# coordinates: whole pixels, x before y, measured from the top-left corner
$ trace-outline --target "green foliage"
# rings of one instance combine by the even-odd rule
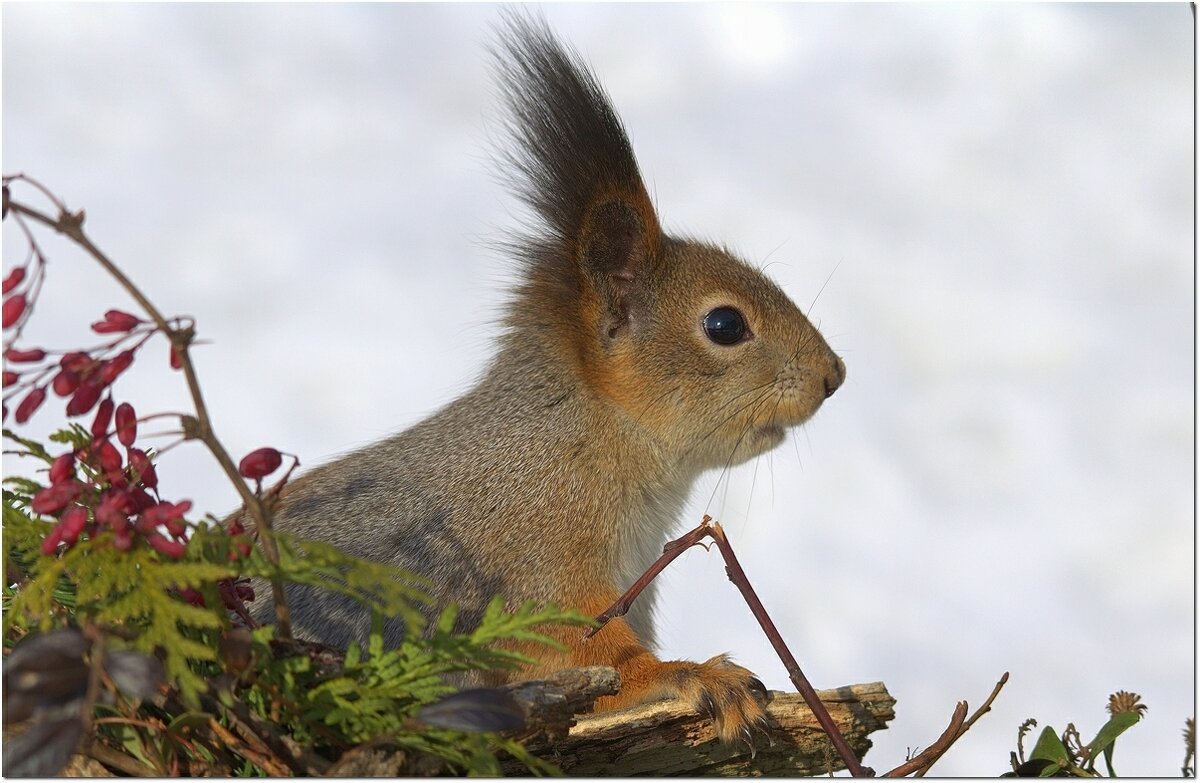
[[[1110,700],[1111,717],[1100,729],[1090,744],[1082,744],[1078,730],[1070,723],[1061,736],[1050,726],[1045,726],[1027,760],[1024,755],[1023,740],[1025,732],[1038,723],[1031,718],[1023,723],[1018,732],[1018,751],[1011,753],[1012,771],[1004,776],[1037,777],[1060,777],[1064,776],[1097,777],[1101,775],[1096,769],[1096,760],[1103,756],[1109,777],[1116,777],[1112,764],[1116,738],[1139,722],[1145,706],[1138,703],[1136,694],[1125,706],[1115,706],[1115,695]]]
[[[384,615],[401,617],[407,627],[422,628],[426,620],[417,607],[429,603],[430,599],[419,587],[426,582],[419,577],[395,567],[347,555],[328,543],[300,539],[277,530],[274,535],[279,554],[279,566],[274,566],[257,548],[241,569],[243,575],[284,581],[317,587],[345,595]]]
[[[493,733],[460,731],[428,725],[417,718],[421,709],[455,692],[469,672],[514,669],[536,661],[513,647],[560,646],[545,632],[551,624],[587,624],[590,620],[579,613],[526,603],[509,612],[499,597],[488,606],[477,629],[456,633],[457,609],[447,607],[430,626],[421,610],[430,604],[421,579],[399,569],[346,555],[330,545],[275,533],[280,562],[272,564],[257,547],[246,557],[238,549],[250,538],[230,535],[220,524],[192,523],[186,553],[177,561],[140,542],[124,553],[113,546],[112,532],[81,536],[75,543],[51,556],[42,554],[42,542],[55,525],[29,511],[31,498],[42,486],[29,478],[5,478],[3,526],[5,552],[4,637],[6,651],[27,634],[76,625],[103,630],[106,645],[128,647],[160,658],[170,690],[165,704],[129,704],[121,700],[95,709],[106,720],[99,729],[102,743],[156,774],[279,775],[261,756],[235,748],[212,733],[212,723],[235,725],[231,710],[242,709],[330,763],[363,742],[385,744],[417,758],[436,758],[454,773],[500,775],[500,757],[507,754],[539,774],[556,772],[551,765],[527,753],[520,744]],[[358,600],[375,619],[365,649],[354,643],[342,659],[309,655],[302,646],[276,645],[273,627],[257,628],[248,634],[248,661],[236,665],[227,644],[235,627],[220,595],[239,576],[279,580],[331,590]],[[402,618],[406,633],[397,648],[386,649],[382,629],[385,616]],[[41,444],[5,433],[29,457],[50,464],[54,458]],[[77,425],[51,438],[76,449],[88,445],[92,436]],[[184,600],[181,591],[204,596],[203,607]]]
[[[578,613],[549,606],[538,609],[530,602],[511,613],[504,611],[502,600],[492,602],[478,628],[469,634],[453,634],[454,609],[444,611],[430,636],[410,627],[399,647],[385,650],[381,616],[376,612],[365,652],[358,643],[352,644],[339,671],[321,674],[303,660],[290,658],[262,670],[247,697],[261,709],[270,710],[272,694],[287,691],[299,696],[292,704],[274,706],[289,710],[284,722],[296,737],[311,741],[332,736],[347,746],[385,738],[390,745],[442,759],[456,772],[495,775],[501,772],[496,753],[500,749],[521,760],[536,773],[553,770],[515,744],[490,733],[469,733],[421,725],[414,717],[422,707],[458,690],[446,677],[471,670],[514,667],[530,659],[493,646],[504,641],[537,641],[552,645],[557,644],[534,629],[549,623],[585,624],[591,621]]]
[[[123,553],[113,548],[111,532],[78,542],[59,557],[42,557],[39,545],[51,526],[26,514],[6,492],[4,500],[4,540],[12,560],[27,563],[26,578],[6,609],[6,623],[43,631],[64,625],[65,618],[123,630],[134,650],[161,654],[168,676],[175,681],[185,702],[196,705],[198,694],[205,689],[204,677],[192,664],[216,662],[212,632],[229,625],[223,611],[194,606],[179,598],[177,589],[199,586],[236,575],[230,566],[193,559],[194,553],[176,562],[142,546]],[[58,600],[65,592],[73,596],[69,609]]]

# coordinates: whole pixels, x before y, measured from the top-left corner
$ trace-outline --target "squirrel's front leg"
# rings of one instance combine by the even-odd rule
[[[578,627],[557,629],[550,634],[568,646],[568,652],[547,655],[546,648],[526,651],[542,660],[539,673],[572,666],[605,665],[615,667],[621,678],[621,687],[617,695],[601,698],[596,703],[596,711],[610,710],[659,699],[678,698],[690,704],[696,711],[713,719],[718,737],[726,744],[741,741],[753,746],[754,730],[767,732],[772,723],[764,708],[770,697],[763,683],[751,672],[720,654],[702,663],[687,661],[662,661],[643,645],[625,620],[617,617],[587,639]],[[615,600],[617,591],[578,607],[586,614],[596,616]]]

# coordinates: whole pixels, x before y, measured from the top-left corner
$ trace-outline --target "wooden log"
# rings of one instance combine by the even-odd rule
[[[529,749],[557,765],[570,776],[703,775],[818,775],[844,768],[811,711],[798,694],[776,691],[767,710],[778,725],[769,737],[757,734],[753,751],[746,745],[722,745],[716,738],[711,721],[689,709],[685,703],[675,700],[655,702],[616,711],[580,716],[566,738],[533,738],[526,743]],[[859,759],[872,747],[868,734],[883,729],[894,716],[895,701],[880,682],[846,686],[817,692]],[[522,771],[515,765],[510,770],[514,775]]]

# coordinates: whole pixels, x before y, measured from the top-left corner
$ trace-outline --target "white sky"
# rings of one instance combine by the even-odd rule
[[[1183,720],[1195,714],[1193,18],[1185,5],[551,5],[550,23],[588,57],[615,99],[669,229],[718,239],[760,264],[805,308],[822,291],[810,313],[848,364],[848,382],[794,440],[719,486],[712,475],[682,516],[689,528],[706,509],[723,521],[756,588],[818,688],[882,679],[900,703],[866,762],[883,771],[940,734],[958,698],[978,705],[1003,670],[1013,677],[994,708],[936,769],[941,775],[1003,773],[1019,722],[1030,715],[1060,730],[1073,720],[1087,739],[1104,721],[1106,695],[1121,688],[1143,694],[1148,717],[1117,743],[1117,771],[1141,776],[1178,774]],[[498,8],[472,5],[6,5],[3,10],[3,171],[32,174],[88,215],[90,232],[166,311],[195,315],[204,339],[199,366],[218,432],[236,455],[267,444],[300,454],[308,466],[409,425],[465,389],[486,361],[508,270],[484,244],[520,213],[489,175],[486,154],[496,108],[484,52]],[[664,656],[700,659],[727,650],[777,689],[788,679],[713,555],[694,550],[667,572],[660,612]],[[73,348],[104,309],[131,304],[76,252],[47,240],[54,266],[29,342]],[[235,497],[198,449],[175,449],[159,472],[167,494],[220,514]],[[184,408],[183,388],[157,345],[120,386],[144,412]],[[5,259],[21,250],[6,225]],[[46,409],[33,431],[59,425]]]

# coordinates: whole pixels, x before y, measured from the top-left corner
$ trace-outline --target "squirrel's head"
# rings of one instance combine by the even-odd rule
[[[571,369],[585,393],[618,407],[629,426],[650,432],[672,458],[697,469],[738,463],[780,444],[788,428],[806,421],[844,380],[845,366],[806,317],[773,282],[726,250],[664,234],[643,183],[625,131],[599,84],[578,56],[557,41],[544,23],[513,15],[501,33],[502,50],[497,57],[515,145],[504,155],[516,191],[540,219],[538,231],[513,244],[524,267],[523,281],[508,314],[509,340],[534,340],[551,348]]]

